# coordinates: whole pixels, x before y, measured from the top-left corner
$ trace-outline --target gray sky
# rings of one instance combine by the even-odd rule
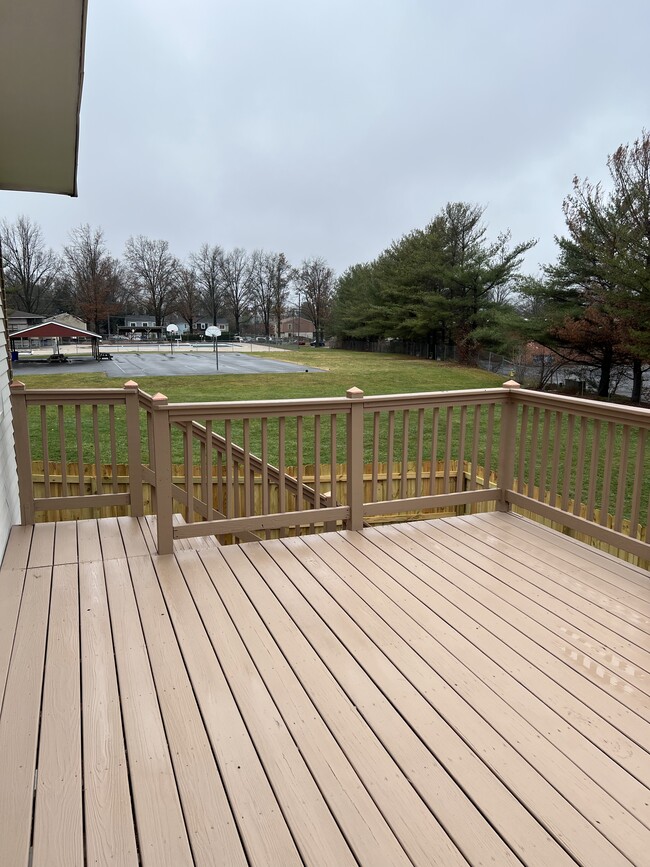
[[[81,122],[78,198],[0,192],[0,216],[13,220],[22,212],[41,224],[47,244],[59,250],[71,228],[85,222],[102,227],[113,254],[121,255],[127,237],[139,234],[165,239],[181,259],[205,242],[285,252],[294,265],[307,256],[324,256],[339,274],[349,265],[372,259],[395,238],[425,224],[450,200],[485,204],[490,236],[510,227],[514,240],[540,239],[526,261],[529,272],[555,257],[553,235],[563,230],[561,205],[575,175],[607,180],[606,157],[621,143],[631,142],[650,126],[648,56],[649,0],[549,0],[532,3],[525,0],[235,0],[217,3],[212,0],[90,0]]]

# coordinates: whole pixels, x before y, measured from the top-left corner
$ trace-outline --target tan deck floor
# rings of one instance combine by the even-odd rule
[[[647,864],[650,847],[650,575],[514,515],[494,514],[220,548],[206,544],[158,557],[146,522],[126,518],[14,527],[0,575],[0,863],[3,867],[99,865],[258,865],[264,867],[369,865],[598,865]]]

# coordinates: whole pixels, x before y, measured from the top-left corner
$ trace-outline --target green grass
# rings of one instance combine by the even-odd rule
[[[502,385],[503,377],[472,368],[400,356],[305,348],[294,351],[288,358],[297,366],[297,374],[260,374],[141,378],[139,386],[150,393],[162,392],[173,402],[206,402],[341,397],[354,385],[370,395],[490,388]],[[589,466],[594,466],[597,476],[597,502],[603,496],[604,457],[603,442],[596,450],[589,425],[586,441],[586,465],[581,490],[576,491],[577,432],[570,449],[574,460],[568,460],[566,422],[563,422],[558,448],[562,468],[558,482],[561,493],[566,474],[570,493],[585,501],[587,491]],[[62,373],[21,377],[29,388],[51,389],[119,387],[122,383],[103,374]],[[621,491],[628,517],[638,436],[633,431],[626,468],[621,467],[621,432],[615,437],[613,477],[609,500],[615,500],[619,475],[623,472],[626,482]],[[296,421],[289,419],[286,424],[285,462],[288,467],[298,463]],[[525,478],[532,470],[536,482],[550,483],[550,468],[542,481],[539,477],[539,449],[535,467],[529,467],[531,431],[530,424],[521,438],[525,451]],[[59,460],[58,416],[53,407],[47,413],[51,460]],[[90,410],[83,411],[84,461],[91,464],[94,454]],[[303,423],[304,452],[303,464],[313,461],[314,421],[307,416]],[[40,459],[41,423],[39,412],[33,411],[30,420],[34,459]],[[650,456],[649,452],[643,458],[642,521],[645,517],[650,487]],[[74,418],[66,416],[66,440],[69,460],[76,460],[76,431]],[[99,426],[103,463],[108,461],[108,414],[99,410]],[[269,461],[278,464],[278,421],[270,420],[269,425]],[[402,459],[403,418],[400,411],[395,417],[394,461]],[[440,413],[437,456],[444,455],[448,412],[443,408]],[[388,419],[386,413],[381,413],[379,462],[386,460]],[[329,463],[329,419],[323,416],[321,435],[322,463]],[[409,417],[409,458],[414,461],[418,415],[414,410]],[[431,456],[432,412],[427,410],[424,429],[424,460]],[[459,411],[456,407],[451,418],[452,457],[458,457]],[[367,417],[364,434],[365,461],[371,462],[373,443],[372,419]],[[116,409],[119,462],[126,461],[126,446],[121,423],[122,413]],[[339,418],[337,462],[345,462],[345,420]],[[479,422],[480,437],[479,464],[483,466],[486,444],[486,415],[482,413]],[[182,440],[177,431],[173,438],[173,461],[179,465],[184,461]],[[261,455],[259,423],[251,423],[251,452]],[[235,443],[243,444],[242,423],[232,422],[232,438]],[[498,407],[495,415],[493,469],[496,458],[500,413]],[[471,409],[468,415],[469,429],[463,457],[471,459]],[[322,367],[327,372],[306,374],[303,369],[308,366]],[[287,360],[287,353],[272,353],[269,357]],[[223,435],[225,427],[215,424],[214,431]]]
[[[399,356],[306,348],[292,352],[290,357],[297,367],[297,374],[260,374],[141,378],[139,386],[151,394],[162,392],[173,402],[205,402],[342,397],[352,385],[360,388],[368,395],[473,389],[500,386],[503,378],[478,369]],[[120,380],[110,379],[104,374],[63,373],[21,377],[28,387],[50,389],[120,387]],[[290,466],[298,463],[296,422],[290,418],[286,424],[285,461]],[[50,445],[49,460],[60,460],[57,412],[51,407],[47,414]],[[94,461],[90,411],[83,409],[84,459],[87,464]],[[304,419],[304,464],[313,462],[314,421],[308,417]],[[35,409],[30,416],[34,459],[40,459],[41,422],[39,414]],[[107,413],[100,408],[99,421],[103,463],[109,461]],[[69,412],[66,422],[67,459],[76,459],[75,424]],[[277,422],[272,420],[269,424],[269,461],[279,463]],[[329,419],[322,417],[322,462],[329,463]],[[345,420],[339,418],[337,462],[345,462]],[[174,463],[184,462],[182,440],[176,430],[172,443]],[[126,445],[120,420],[122,414],[118,407],[116,413],[119,455],[124,459]],[[401,460],[402,437],[401,421],[398,417],[395,432],[394,460]],[[259,424],[251,426],[251,451],[261,454]],[[372,428],[366,424],[365,461],[372,460]],[[235,443],[243,444],[241,422],[233,422],[232,436]],[[430,428],[426,428],[424,438],[425,454],[431,454]],[[410,442],[414,441],[416,418],[413,414],[410,420]],[[387,419],[382,414],[381,435],[385,445]],[[304,373],[306,366],[323,368],[323,373]],[[223,425],[214,426],[215,433],[225,434]],[[270,355],[287,360],[286,352]],[[143,431],[143,447],[147,443]],[[441,421],[441,436],[445,428]]]
[[[173,402],[288,399],[297,398],[343,396],[348,388],[355,386],[372,395],[497,387],[503,383],[503,377],[478,369],[458,365],[377,353],[358,353],[335,350],[304,348],[290,353],[265,353],[263,357],[294,362],[298,371],[295,376],[290,374],[258,374],[175,377],[143,377],[137,381],[141,388],[150,393],[162,392]],[[19,377],[30,388],[60,389],[65,388],[103,388],[118,387],[123,383],[118,379],[110,379],[104,374],[60,373]],[[324,373],[304,373],[307,366],[324,368]]]

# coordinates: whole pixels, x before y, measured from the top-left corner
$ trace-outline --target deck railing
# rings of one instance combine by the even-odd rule
[[[317,529],[358,528],[383,516],[432,514],[440,509],[515,508],[589,536],[650,561],[650,448],[650,411],[520,389],[514,381],[496,389],[367,397],[354,387],[342,398],[218,403],[170,403],[164,395],[148,395],[130,381],[123,389],[28,390],[17,381],[11,386],[23,522],[32,523],[38,510],[120,506],[139,516],[144,511],[143,486],[151,490],[161,554],[171,552],[174,539],[208,534],[243,541]],[[44,496],[34,496],[33,460],[44,461]],[[52,461],[61,461],[60,492],[52,496],[49,467]],[[126,462],[130,465],[127,490],[117,490],[117,465]],[[183,478],[173,477],[173,464],[183,465]],[[178,524],[172,516],[180,510],[186,522]],[[306,466],[313,467],[313,476],[306,482]]]

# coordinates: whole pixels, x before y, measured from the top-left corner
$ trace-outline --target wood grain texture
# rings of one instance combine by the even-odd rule
[[[0,863],[9,867],[141,867],[278,867],[482,865],[645,865],[650,847],[650,650],[649,646],[650,574],[513,513],[483,514],[219,547],[178,538],[172,555],[156,556],[149,520],[133,518],[80,521],[12,534],[0,578]]]
[[[175,867],[192,863],[189,844],[164,728],[133,591],[128,565],[124,559],[105,560],[106,580],[129,765],[129,770],[140,857],[144,867]]]
[[[0,864],[15,867],[28,867],[37,746],[51,579],[51,568],[28,569],[0,719],[0,829]]]
[[[79,644],[79,617],[77,565],[56,565],[53,570],[46,664],[44,679],[33,841],[32,867],[81,867],[84,860],[82,798],[81,735]]]
[[[101,563],[83,563],[79,566],[81,638],[81,667],[83,690],[82,722],[83,728],[84,792],[85,833],[88,865],[137,867],[138,857],[130,792],[115,661],[103,567]]]
[[[135,577],[134,587],[155,680],[172,760],[174,766],[191,846],[196,863],[208,867],[244,867],[247,862],[217,764],[201,719],[200,713],[164,601],[150,557],[140,557],[130,562]],[[167,557],[157,559],[157,569],[171,581],[183,582],[183,577],[174,559]]]

